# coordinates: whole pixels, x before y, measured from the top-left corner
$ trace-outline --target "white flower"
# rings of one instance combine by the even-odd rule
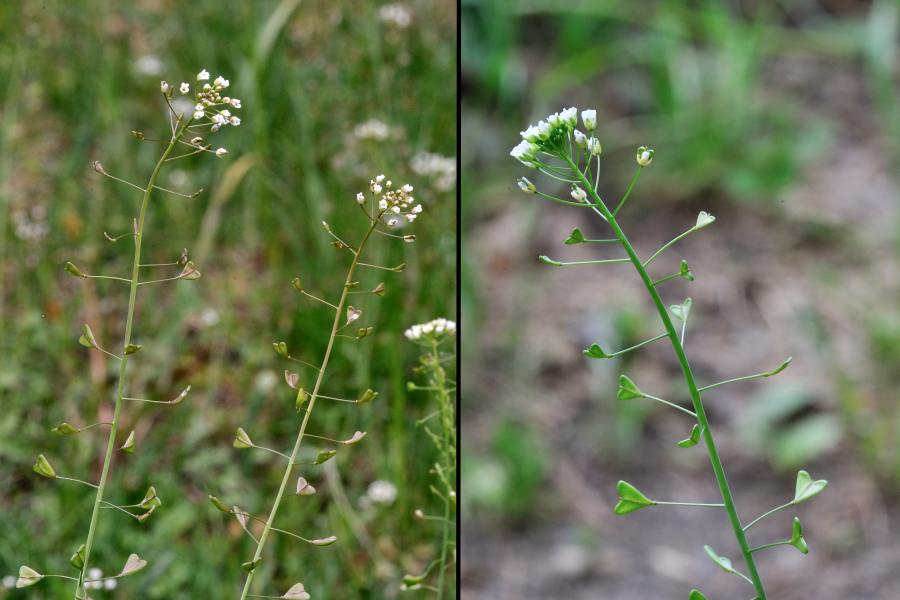
[[[215,153],[217,157],[221,157],[227,154],[228,153],[227,149],[220,147],[215,152]]]
[[[189,143],[192,145],[196,146],[200,144],[203,140],[204,139],[200,136],[195,136],[195,137],[191,139]]]
[[[188,94],[190,91],[190,85],[186,82],[182,82],[180,86],[180,92],[183,94]]]
[[[405,184],[400,188],[402,192],[409,193],[410,193],[415,189],[409,184]]]
[[[359,204],[363,204],[365,202],[365,198],[364,194],[361,192],[356,194],[356,200]]]
[[[405,216],[408,222],[411,223],[417,218],[417,214],[413,213],[409,213],[405,215]],[[408,241],[412,241],[414,240],[410,240]]]
[[[224,78],[220,75],[221,76],[217,76],[213,82],[214,87],[218,89],[222,89],[226,88],[230,85],[230,81]]]
[[[636,156],[636,160],[638,164],[642,167],[646,167],[650,165],[652,161],[654,154],[654,150],[645,146],[640,146],[637,151]]]
[[[380,174],[375,177],[375,182],[377,183],[381,183],[384,181],[385,177],[385,175],[384,174]]]
[[[376,183],[372,187],[373,192],[376,194],[380,194],[382,191],[382,186]]]
[[[227,119],[231,117],[231,112],[228,110],[226,109],[221,111],[221,115]]]
[[[206,69],[202,69],[198,74],[196,78],[198,82],[199,81],[208,81],[210,77],[209,73]]]
[[[589,141],[588,140],[588,145],[590,149],[591,154],[594,156],[600,155],[602,151],[601,145],[599,141],[596,137],[591,137]]]
[[[392,227],[396,227],[399,223],[399,220],[395,218],[392,218],[387,221],[388,226]]]
[[[363,123],[358,124],[354,129],[354,136],[360,139],[373,139],[377,141],[382,141],[386,139],[390,136],[390,129],[388,125],[376,119],[371,119]]]
[[[205,114],[206,113],[202,110],[196,110],[193,114],[193,119],[198,120],[203,118]]]
[[[586,191],[577,186],[573,186],[571,193],[571,197],[578,202],[583,202],[587,197]]]
[[[212,115],[212,120],[215,125],[222,126],[227,125],[228,122],[226,116],[220,113]]]
[[[416,206],[412,208],[410,212],[414,214],[418,214],[422,212],[422,208],[421,204],[417,204]]]
[[[393,483],[383,480],[374,480],[368,487],[366,495],[371,502],[382,504],[391,504],[396,500],[397,494],[397,488]]]
[[[164,95],[168,93],[170,89],[170,85],[164,80],[160,82],[160,87],[161,91]]]
[[[519,132],[524,140],[533,143],[539,141],[541,133],[538,127],[533,125],[529,125],[525,131]]]
[[[240,126],[241,122],[240,118],[236,116],[230,116],[228,120],[231,125],[236,126]]]
[[[387,210],[388,204],[387,200],[383,199],[379,201],[379,209],[383,210]],[[380,186],[375,186],[378,187]]]
[[[526,140],[523,140],[511,150],[510,155],[529,167],[536,167],[535,161],[537,149],[536,145]]]
[[[591,109],[589,110],[585,110],[581,112],[581,117],[585,128],[589,131],[593,131],[596,126],[596,110]]]
[[[574,135],[575,143],[580,147],[585,149],[588,145],[588,139],[586,135],[576,128],[574,131]]]
[[[523,177],[518,180],[517,183],[519,187],[522,191],[526,193],[533,194],[536,192],[536,186],[526,178]]]
[[[426,323],[413,325],[403,333],[410,341],[418,341],[424,337],[433,338],[440,338],[446,335],[455,335],[456,331],[456,322],[443,318],[438,318]]]
[[[241,108],[241,103],[240,99],[236,98],[231,98],[231,106],[237,109]]]
[[[559,113],[560,120],[566,125],[570,128],[574,128],[577,123],[577,117],[578,113],[576,107],[571,107],[566,109],[565,109]]]

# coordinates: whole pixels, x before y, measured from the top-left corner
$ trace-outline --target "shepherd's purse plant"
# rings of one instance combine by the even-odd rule
[[[416,203],[411,185],[396,186],[382,174],[369,181],[368,195],[359,191],[354,202],[365,217],[366,230],[356,245],[345,242],[325,221],[321,224],[337,250],[349,252],[350,260],[344,280],[333,303],[309,292],[299,276],[290,283],[296,292],[334,314],[329,336],[323,341],[320,361],[316,364],[301,360],[291,353],[285,341],[272,343],[275,352],[284,359],[300,365],[313,381],[311,387],[303,384],[307,376],[286,369],[284,376],[286,384],[295,391],[293,406],[297,413],[298,429],[292,449],[286,453],[257,444],[243,428],[238,427],[233,443],[237,449],[256,449],[268,452],[285,462],[284,473],[266,518],[260,517],[235,505],[230,506],[215,496],[210,496],[211,503],[220,511],[234,516],[244,531],[255,543],[254,555],[241,565],[246,572],[240,598],[277,598],[307,600],[311,597],[302,582],[296,582],[281,596],[250,594],[257,568],[263,560],[266,544],[271,533],[279,533],[313,546],[328,546],[338,541],[335,535],[306,537],[274,526],[277,515],[294,475],[295,466],[316,467],[335,457],[339,448],[349,447],[362,441],[366,433],[359,430],[344,439],[306,432],[318,399],[339,404],[363,405],[375,399],[379,393],[370,388],[363,390],[354,399],[324,394],[322,389],[335,345],[342,341],[358,342],[373,335],[374,326],[360,326],[363,313],[361,302],[365,296],[383,296],[386,289],[383,282],[365,290],[356,279],[359,268],[388,272],[401,272],[406,267],[404,263],[390,267],[363,262],[364,251],[375,234],[411,243],[415,241],[415,235],[398,233],[404,225],[411,224],[423,210],[421,204]],[[291,494],[302,498],[316,493],[316,489],[301,472],[297,477]],[[324,445],[308,460],[300,460],[301,446],[308,437]],[[261,527],[258,535],[253,532]]]
[[[748,540],[748,531],[766,517],[805,502],[822,491],[827,485],[826,480],[814,480],[805,470],[798,471],[794,498],[746,523],[739,516],[703,403],[703,394],[724,384],[774,376],[789,366],[790,357],[771,371],[739,377],[702,386],[697,384],[685,351],[685,335],[691,307],[691,299],[666,307],[659,292],[664,283],[680,278],[691,282],[695,277],[683,259],[678,270],[663,275],[651,275],[650,268],[654,261],[681,239],[715,222],[714,216],[701,211],[693,225],[645,258],[639,257],[617,220],[642,171],[652,163],[654,150],[641,145],[636,152],[637,169],[621,199],[613,207],[603,201],[598,190],[601,144],[596,136],[597,116],[595,110],[583,110],[581,116],[585,132],[578,130],[578,110],[572,107],[553,114],[522,132],[522,141],[509,153],[524,165],[571,186],[570,200],[539,191],[534,183],[525,178],[518,179],[518,187],[527,194],[534,194],[555,202],[588,210],[598,216],[609,228],[613,236],[606,239],[587,239],[579,228],[574,229],[564,243],[568,245],[585,244],[607,244],[620,246],[626,256],[618,258],[564,262],[541,256],[542,263],[558,267],[630,263],[641,280],[657,312],[663,331],[659,335],[622,350],[608,351],[596,342],[583,351],[588,358],[601,360],[616,357],[657,341],[668,339],[680,366],[692,407],[688,408],[642,391],[631,377],[620,375],[617,397],[620,401],[647,399],[661,403],[687,416],[692,426],[687,437],[676,445],[686,449],[702,444],[707,451],[722,502],[703,503],[654,500],[626,481],[618,482],[619,500],[614,509],[616,514],[622,515],[653,506],[691,506],[725,511],[744,561],[745,573],[708,545],[703,548],[711,560],[725,572],[740,577],[754,588],[756,600],[768,600],[754,557],[756,553],[779,546],[792,546],[804,554],[809,552],[799,519],[795,517],[789,538],[752,547]],[[689,592],[689,600],[706,600],[703,593],[695,588]]]
[[[416,372],[424,378],[425,386],[411,381],[407,385],[408,391],[426,391],[434,401],[435,409],[417,422],[423,428],[438,452],[438,459],[432,466],[430,471],[435,481],[428,487],[443,505],[442,515],[429,515],[419,508],[415,512],[416,518],[437,524],[440,528],[439,549],[438,556],[430,562],[423,572],[417,575],[405,575],[402,589],[409,591],[424,589],[437,593],[439,600],[456,597],[449,582],[448,567],[454,564],[456,559],[455,520],[457,495],[456,488],[456,383],[448,378],[444,364],[454,359],[453,344],[456,332],[456,322],[440,318],[425,323],[413,325],[403,335],[423,349]],[[442,347],[449,343],[451,352],[445,352]],[[433,570],[438,574],[432,578]],[[428,583],[430,576],[434,583]]]
[[[134,552],[127,557],[118,575],[104,577],[91,561],[102,509],[110,509],[144,523],[162,503],[152,484],[139,502],[132,504],[117,504],[106,500],[108,480],[115,452],[135,453],[137,437],[134,429],[123,437],[120,433],[125,403],[178,404],[189,394],[190,386],[168,400],[155,400],[131,397],[128,390],[127,369],[130,359],[143,348],[133,340],[138,292],[141,286],[200,278],[200,273],[185,251],[174,261],[167,263],[145,263],[141,261],[146,218],[155,190],[188,198],[196,198],[201,193],[184,194],[158,186],[157,181],[161,172],[170,162],[203,153],[224,156],[228,152],[223,148],[214,149],[203,137],[228,125],[237,126],[241,120],[231,110],[241,108],[240,100],[225,95],[230,82],[220,76],[210,83],[210,73],[204,69],[197,75],[193,95],[190,83],[182,82],[177,88],[165,81],[160,82],[160,91],[168,113],[169,139],[152,139],[137,131],[132,132],[137,141],[160,144],[161,153],[144,187],[110,174],[98,160],[91,165],[95,172],[139,192],[142,199],[131,231],[113,235],[103,232],[110,244],[129,239],[133,242],[133,259],[130,277],[90,274],[71,262],[65,264],[65,271],[74,277],[119,282],[127,285],[129,292],[124,324],[124,335],[119,352],[104,348],[88,324],[84,324],[78,342],[83,346],[103,353],[119,364],[112,421],[81,425],[63,422],[51,430],[60,436],[71,436],[102,427],[109,428],[99,481],[95,483],[59,474],[44,453],[38,456],[32,469],[40,476],[85,486],[94,490],[95,498],[85,541],[72,554],[69,561],[78,575],[45,574],[28,566],[20,567],[16,588],[28,587],[46,578],[60,578],[74,581],[74,598],[85,599],[89,589],[110,589],[116,587],[117,580],[143,569],[148,562]],[[141,275],[152,268],[172,271],[154,278]]]

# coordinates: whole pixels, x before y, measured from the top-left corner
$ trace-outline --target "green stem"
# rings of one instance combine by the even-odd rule
[[[444,438],[444,447],[442,452],[448,474],[455,465],[455,459],[450,456],[451,448],[455,447],[455,436],[453,430],[455,425],[453,411],[451,411],[451,401],[446,386],[446,375],[440,363],[440,356],[437,341],[432,341],[431,353],[434,377],[434,386],[437,390]],[[451,502],[448,492],[444,494],[444,511],[441,552],[439,560],[439,569],[437,590],[439,600],[443,599],[444,595],[448,549],[450,544],[450,522]]]
[[[665,306],[647,271],[627,237],[613,216],[584,176],[578,173],[582,182],[586,186],[594,201],[596,210],[610,225],[631,260],[655,306],[667,333],[683,373],[700,427],[723,502],[736,538],[751,578],[752,584],[761,600],[767,600],[766,593],[748,544],[713,436],[700,394],[682,344]],[[568,162],[573,172],[578,172],[577,166],[567,157]],[[675,240],[663,247],[669,247]],[[680,235],[676,240],[690,232]]]
[[[343,310],[354,274],[365,246],[379,221],[380,216],[372,220],[369,228],[360,244],[348,270],[340,299],[335,309],[335,315],[330,335],[314,387],[310,395],[308,406],[306,410],[294,445],[278,491],[258,543],[252,562],[260,560],[268,537],[273,528],[273,524],[292,473],[306,430],[311,415],[316,401],[340,326]],[[254,577],[255,569],[247,575],[240,599],[244,600],[248,597],[250,588]]]
[[[751,548],[750,552],[753,553],[766,549],[781,546],[788,545],[792,544],[790,540],[784,540],[782,541],[766,544],[752,548]]]
[[[779,511],[789,507],[793,506],[793,501],[777,507],[776,507],[761,515],[746,525],[743,529],[746,533],[752,526],[761,521],[767,517]]]
[[[84,550],[84,564],[78,579],[74,597],[78,600],[85,598],[84,582],[86,578],[101,507],[103,500],[117,435],[121,410],[123,404],[127,365],[130,357],[123,352],[119,367],[116,401],[99,483],[96,495]],[[123,345],[123,349],[129,345],[131,341],[138,285],[143,231],[146,214],[154,184],[165,160],[174,148],[179,137],[184,132],[184,127],[178,127],[173,134],[169,144],[156,164],[145,189],[139,215],[137,230],[134,237],[135,246],[126,323]]]

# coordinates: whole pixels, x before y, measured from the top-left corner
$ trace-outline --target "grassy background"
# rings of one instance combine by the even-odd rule
[[[332,467],[307,473],[320,494],[284,502],[278,525],[311,538],[336,533],[339,544],[316,549],[274,536],[260,569],[255,593],[278,595],[298,579],[317,598],[388,598],[397,595],[401,574],[420,570],[434,554],[437,530],[412,521],[412,509],[436,505],[427,488],[432,445],[413,423],[430,409],[426,397],[405,392],[416,350],[400,336],[408,325],[438,316],[454,317],[455,267],[455,188],[413,169],[412,160],[421,151],[455,156],[455,4],[414,0],[404,3],[412,18],[407,29],[379,19],[379,3],[286,0],[173,2],[161,0],[114,3],[98,0],[48,0],[0,4],[0,407],[0,575],[14,573],[22,563],[48,573],[69,573],[68,557],[85,537],[93,495],[77,485],[38,479],[31,471],[34,455],[44,451],[61,474],[93,480],[98,476],[104,436],[95,432],[57,439],[48,430],[63,420],[81,425],[109,419],[116,365],[75,343],[84,321],[108,347],[121,338],[127,293],[122,286],[68,278],[61,267],[69,259],[90,273],[125,274],[132,258],[127,243],[109,244],[101,234],[128,231],[140,195],[94,174],[88,164],[98,158],[111,174],[144,182],[159,148],[133,139],[131,129],[159,138],[168,130],[158,80],[190,81],[202,67],[231,79],[231,94],[243,99],[242,126],[221,131],[213,143],[229,148],[228,158],[176,161],[159,184],[186,192],[206,188],[197,200],[156,194],[145,231],[145,262],[173,261],[186,246],[204,275],[199,281],[141,289],[134,336],[145,347],[130,368],[130,396],[168,398],[190,383],[190,398],[178,407],[127,408],[123,428],[137,428],[138,451],[114,461],[109,498],[124,504],[138,501],[149,483],[157,487],[165,506],[143,525],[104,512],[94,562],[111,575],[133,551],[150,560],[149,569],[96,598],[203,598],[235,596],[253,548],[234,521],[217,512],[205,498],[209,492],[258,514],[267,512],[283,466],[268,454],[232,449],[233,432],[240,424],[262,445],[288,447],[296,427],[291,394],[281,381],[282,365],[270,344],[283,339],[300,358],[317,363],[332,316],[293,292],[289,281],[301,274],[306,288],[333,298],[341,284],[348,257],[332,248],[319,223],[325,218],[344,239],[357,239],[363,229],[352,197],[377,173],[414,185],[426,211],[415,225],[416,245],[375,239],[369,262],[410,265],[403,274],[363,273],[363,285],[386,281],[387,295],[362,301],[365,322],[378,325],[373,339],[338,346],[324,392],[349,397],[370,386],[382,393],[376,402],[359,410],[320,404],[311,429],[339,437],[358,428],[370,432],[363,444],[339,455]],[[391,506],[359,507],[366,488],[376,478],[396,484],[399,494]],[[45,581],[20,593],[0,588],[0,598],[65,598],[70,586]],[[390,125],[387,140],[358,139],[353,129],[372,118]],[[363,525],[365,535],[356,536],[348,527],[348,516]],[[351,509],[340,510],[341,488]]]
[[[469,598],[685,598],[693,585],[714,597],[748,597],[737,578],[722,577],[702,551],[702,543],[738,559],[726,521],[688,511],[646,511],[624,518],[611,517],[617,479],[625,478],[654,495],[702,500],[716,494],[706,456],[673,448],[686,434],[681,419],[655,407],[615,401],[616,378],[626,372],[681,400],[685,396],[670,349],[654,346],[614,361],[585,361],[579,350],[595,341],[608,348],[625,347],[657,334],[652,308],[632,271],[626,267],[551,269],[536,260],[541,253],[562,261],[614,257],[599,250],[561,245],[575,225],[592,238],[610,238],[608,229],[578,213],[521,194],[514,180],[526,175],[547,192],[567,196],[564,186],[523,167],[507,155],[526,125],[568,106],[597,109],[603,157],[600,191],[614,205],[634,172],[634,148],[651,144],[657,152],[622,214],[623,227],[644,257],[693,223],[700,209],[716,214],[718,223],[672,248],[657,274],[672,272],[685,257],[698,279],[666,285],[663,300],[672,305],[691,295],[694,302],[687,350],[700,380],[712,382],[772,368],[790,354],[796,360],[778,379],[719,389],[707,402],[742,515],[748,518],[784,501],[798,467],[831,479],[831,489],[800,513],[812,550],[810,557],[774,552],[759,559],[773,598],[786,599],[863,597],[889,600],[900,594],[896,573],[900,555],[886,532],[896,532],[900,455],[898,287],[898,100],[900,96],[900,4],[893,0],[579,2],[466,0],[462,1],[462,125],[463,311],[470,334],[463,339],[463,588]],[[755,533],[760,543],[785,537],[788,516]]]

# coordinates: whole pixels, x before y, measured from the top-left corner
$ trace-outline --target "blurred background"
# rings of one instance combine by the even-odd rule
[[[456,5],[448,1],[410,0],[394,3],[317,0],[135,0],[46,0],[0,3],[0,532],[0,598],[67,598],[71,585],[48,581],[16,593],[9,578],[24,563],[46,573],[70,573],[68,559],[85,537],[94,495],[79,485],[44,480],[30,472],[36,454],[43,451],[61,474],[96,481],[106,437],[95,430],[61,439],[48,431],[63,420],[78,425],[109,420],[115,375],[114,364],[76,344],[85,321],[108,347],[121,338],[128,291],[120,285],[71,278],[61,268],[69,259],[89,273],[126,274],[132,262],[128,243],[111,244],[102,236],[130,230],[140,194],[94,173],[89,164],[97,158],[110,173],[143,184],[159,153],[157,144],[137,142],[131,129],[156,138],[168,133],[167,112],[159,93],[159,80],[191,82],[202,67],[231,80],[230,94],[242,99],[242,126],[217,133],[213,142],[230,150],[226,158],[195,157],[170,163],[159,185],[187,193],[206,188],[198,199],[155,195],[145,234],[145,262],[173,262],[186,247],[204,275],[199,281],[141,288],[134,332],[144,347],[129,369],[131,396],[167,399],[191,384],[191,396],[177,407],[126,407],[123,429],[137,428],[137,453],[115,457],[109,499],[126,505],[138,501],[152,482],[165,505],[144,525],[104,512],[96,544],[95,562],[108,576],[118,572],[130,551],[149,559],[150,568],[111,591],[94,591],[99,598],[223,598],[236,596],[253,549],[235,521],[214,510],[207,493],[256,513],[267,512],[284,466],[266,453],[233,449],[235,427],[242,426],[263,446],[289,448],[296,431],[292,394],[281,379],[287,364],[273,353],[271,343],[284,340],[297,357],[317,363],[331,324],[331,313],[297,295],[289,281],[300,274],[308,290],[331,298],[341,287],[349,255],[332,248],[319,223],[324,219],[343,237],[356,240],[364,228],[353,199],[377,173],[414,185],[425,210],[415,225],[416,245],[376,239],[368,262],[409,265],[403,273],[362,272],[362,286],[385,280],[387,294],[363,300],[364,320],[377,325],[374,339],[338,345],[324,393],[347,398],[370,386],[382,393],[375,403],[356,410],[322,404],[312,419],[315,432],[342,436],[363,428],[369,435],[358,448],[305,475],[320,492],[299,502],[288,497],[278,518],[281,527],[312,537],[336,534],[340,543],[315,549],[275,535],[259,570],[257,593],[276,595],[302,580],[314,598],[395,598],[403,573],[418,573],[435,556],[439,528],[412,519],[413,509],[437,510],[440,502],[428,491],[433,445],[415,421],[433,410],[423,392],[406,394],[418,350],[401,336],[409,325],[441,316],[454,318],[456,251]]]
[[[657,149],[653,164],[642,176],[620,221],[643,257],[693,224],[700,209],[718,216],[716,224],[676,245],[654,271],[665,275],[687,258],[697,281],[667,283],[662,295],[669,305],[694,297],[686,350],[703,384],[766,370],[793,354],[793,365],[776,378],[727,386],[706,395],[706,404],[744,521],[791,499],[798,467],[831,482],[826,493],[794,512],[784,511],[752,531],[755,545],[788,537],[791,517],[800,515],[812,553],[781,547],[758,556],[771,599],[900,599],[900,547],[896,545],[900,483],[900,297],[898,293],[900,116],[898,66],[900,2],[884,0],[570,2],[462,0],[462,94],[463,358],[462,597],[506,600],[526,597],[684,600],[695,585],[712,598],[749,598],[746,584],[721,572],[704,554],[703,543],[742,564],[724,513],[684,508],[655,509],[615,518],[616,480],[626,479],[657,499],[718,501],[706,452],[675,447],[687,432],[680,414],[646,403],[616,404],[616,379],[625,372],[652,394],[684,402],[685,394],[671,347],[659,343],[613,361],[587,361],[580,350],[594,341],[615,350],[657,334],[657,318],[636,275],[628,265],[556,269],[538,263],[539,253],[561,260],[590,259],[592,247],[561,245],[575,225],[590,238],[610,237],[583,213],[520,193],[514,179],[525,174],[547,192],[567,194],[561,184],[526,169],[507,155],[525,126],[565,107],[597,108],[603,155],[601,195],[617,200],[634,172],[635,147],[646,143]]]

